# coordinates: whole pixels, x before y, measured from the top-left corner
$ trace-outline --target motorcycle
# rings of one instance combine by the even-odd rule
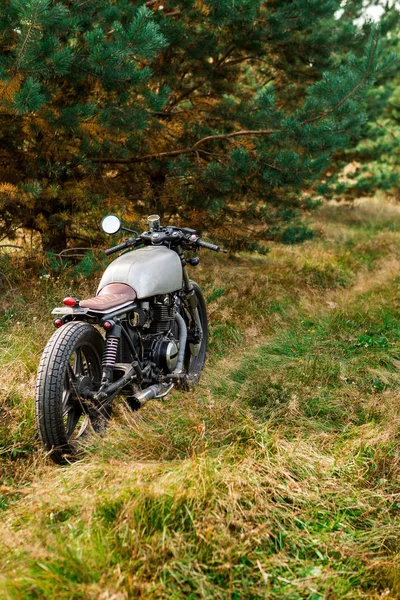
[[[187,265],[195,266],[199,264],[198,249],[205,248],[218,252],[227,252],[218,246],[202,240],[195,230],[185,227],[161,226],[159,215],[148,216],[149,230],[140,234],[123,226],[116,215],[107,215],[102,222],[102,230],[108,234],[114,234],[121,230],[135,235],[124,242],[105,251],[106,255],[125,251],[108,265],[102,277],[95,297],[82,300],[72,297],[64,298],[64,306],[53,309],[55,331],[45,347],[39,365],[36,383],[35,404],[36,424],[42,444],[53,461],[60,464],[70,461],[79,453],[81,443],[92,431],[101,432],[110,418],[114,397],[123,393],[130,408],[138,411],[148,400],[165,398],[175,386],[189,387],[196,384],[205,364],[208,339],[208,325],[206,305],[201,288],[188,276]],[[187,252],[194,253],[189,259]]]

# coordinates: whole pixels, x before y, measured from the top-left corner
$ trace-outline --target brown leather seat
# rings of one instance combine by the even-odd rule
[[[80,301],[80,307],[87,308],[98,311],[104,311],[135,300],[137,295],[136,293],[129,285],[121,283],[114,283],[105,286],[96,297],[90,298]]]

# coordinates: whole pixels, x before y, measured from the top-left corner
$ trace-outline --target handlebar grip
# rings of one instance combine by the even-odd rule
[[[221,249],[220,246],[209,243],[199,239],[197,243],[199,245],[198,246],[218,252],[222,252],[221,251],[226,253],[226,250]]]
[[[124,249],[128,247],[127,241],[123,243],[116,246],[105,250],[105,254],[108,256],[114,253]]]

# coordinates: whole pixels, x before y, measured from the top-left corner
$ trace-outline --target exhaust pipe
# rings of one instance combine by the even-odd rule
[[[187,329],[186,324],[182,316],[176,312],[175,319],[178,325],[179,331],[179,352],[176,366],[172,374],[172,375],[177,374],[181,374],[183,370],[183,366],[186,346],[187,336]]]
[[[164,397],[171,391],[175,384],[173,383],[163,383],[161,384],[156,384],[151,386],[129,398],[128,401],[131,407],[137,409],[141,408],[147,402],[152,399],[160,399]]]

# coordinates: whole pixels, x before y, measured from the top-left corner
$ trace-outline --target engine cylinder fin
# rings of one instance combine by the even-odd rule
[[[168,331],[175,316],[175,306],[168,306],[161,304],[155,304],[153,310],[153,319],[150,326],[149,331],[151,334],[162,333]]]

